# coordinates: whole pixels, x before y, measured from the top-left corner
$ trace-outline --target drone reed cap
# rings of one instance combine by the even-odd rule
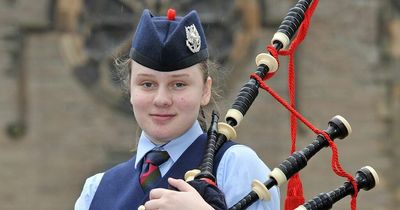
[[[330,120],[328,124],[330,128],[328,128],[329,134],[333,139],[336,138],[342,139],[346,137],[352,133],[352,129],[350,125],[347,120],[343,117],[339,115],[336,115]]]

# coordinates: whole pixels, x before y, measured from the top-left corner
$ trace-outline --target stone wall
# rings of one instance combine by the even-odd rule
[[[75,77],[72,64],[65,56],[63,41],[66,35],[71,35],[71,30],[57,30],[51,25],[54,2],[49,0],[30,1],[26,0],[0,1],[0,167],[0,209],[10,210],[29,209],[51,210],[56,209],[71,209],[80,192],[85,178],[103,170],[113,163],[127,158],[135,145],[136,127],[130,113],[122,114],[111,109],[95,96]],[[334,1],[320,1],[312,22],[308,37],[296,54],[297,96],[298,109],[319,128],[324,129],[330,118],[337,114],[344,116],[353,127],[353,135],[337,143],[341,162],[344,168],[351,173],[366,165],[372,165],[381,175],[381,184],[374,190],[359,193],[358,209],[394,209],[393,205],[399,202],[399,186],[396,180],[400,171],[394,167],[399,155],[395,148],[398,144],[399,111],[398,57],[399,48],[397,39],[399,18],[398,11],[393,9],[390,16],[383,16],[384,12],[391,8],[391,1],[357,0],[349,1],[338,0]],[[270,167],[275,167],[289,154],[290,144],[288,113],[267,93],[261,92],[238,129],[238,141],[253,147]],[[227,81],[231,81],[225,94],[226,100],[221,103],[223,111],[229,106],[237,92],[254,68],[253,59],[270,40],[280,21],[295,1],[265,0],[265,18],[260,35],[255,36],[245,55],[226,76]],[[342,184],[344,180],[336,177],[330,168],[331,151],[327,148],[315,156],[301,174],[307,200],[319,193],[331,190]],[[285,57],[280,70],[268,83],[278,92],[287,97]],[[12,138],[6,129],[21,120],[26,122],[26,134],[19,138]],[[300,125],[298,136],[298,149],[308,144],[316,136]],[[336,204],[334,209],[349,209],[349,197]],[[286,192],[283,186],[282,195]]]

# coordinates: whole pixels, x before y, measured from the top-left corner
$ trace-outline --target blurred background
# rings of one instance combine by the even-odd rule
[[[174,7],[180,16],[193,9],[198,10],[204,25],[212,57],[221,67],[224,100],[220,102],[222,116],[248,77],[255,69],[254,58],[258,53],[263,52],[289,9],[298,1],[291,0],[235,0],[229,1],[207,0],[201,1],[184,0],[0,0],[0,210],[35,210],[72,209],[86,178],[130,157],[131,151],[136,146],[137,129],[126,95],[122,92],[112,63],[115,57],[127,56],[130,40],[143,9],[148,7],[155,15],[164,15],[169,7]],[[400,71],[400,2],[396,0],[338,0],[334,1],[321,1],[313,17],[308,36],[296,53],[296,74],[297,102],[299,111],[320,129],[325,129],[330,118],[338,114],[343,116],[352,124],[353,135],[337,142],[340,161],[344,169],[352,174],[362,167],[368,165],[374,167],[380,175],[380,185],[368,192],[362,191],[358,197],[358,209],[393,210],[400,204],[400,171],[396,166],[400,156]],[[270,168],[274,168],[289,155],[290,145],[289,113],[267,93],[261,92],[238,129],[238,142],[248,145],[254,149]],[[317,154],[301,172],[306,200],[322,192],[328,192],[343,184],[345,180],[336,176],[330,168],[331,150],[327,148]],[[282,58],[280,70],[268,83],[283,96],[287,98],[287,59]],[[299,124],[298,139],[298,148],[304,147],[314,139],[316,135]],[[350,209],[350,197],[338,202],[332,209]],[[284,196],[286,191],[285,186],[281,189]]]

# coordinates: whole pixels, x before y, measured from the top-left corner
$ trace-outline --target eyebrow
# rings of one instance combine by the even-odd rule
[[[190,75],[186,73],[181,73],[183,74],[178,74],[166,75],[168,76],[176,78],[177,77],[189,77]],[[153,74],[144,73],[141,73],[137,74],[137,76],[150,77],[155,77],[155,75]]]
[[[154,75],[152,74],[142,73],[140,73],[136,75],[139,76],[150,77],[154,77]]]
[[[173,74],[170,76],[175,77],[189,77],[189,74],[185,73],[181,73],[183,74]]]

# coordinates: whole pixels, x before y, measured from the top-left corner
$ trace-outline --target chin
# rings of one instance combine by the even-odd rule
[[[155,133],[154,135],[151,135],[151,137],[154,143],[166,143],[170,141],[172,139],[176,138],[175,136],[171,135]]]

